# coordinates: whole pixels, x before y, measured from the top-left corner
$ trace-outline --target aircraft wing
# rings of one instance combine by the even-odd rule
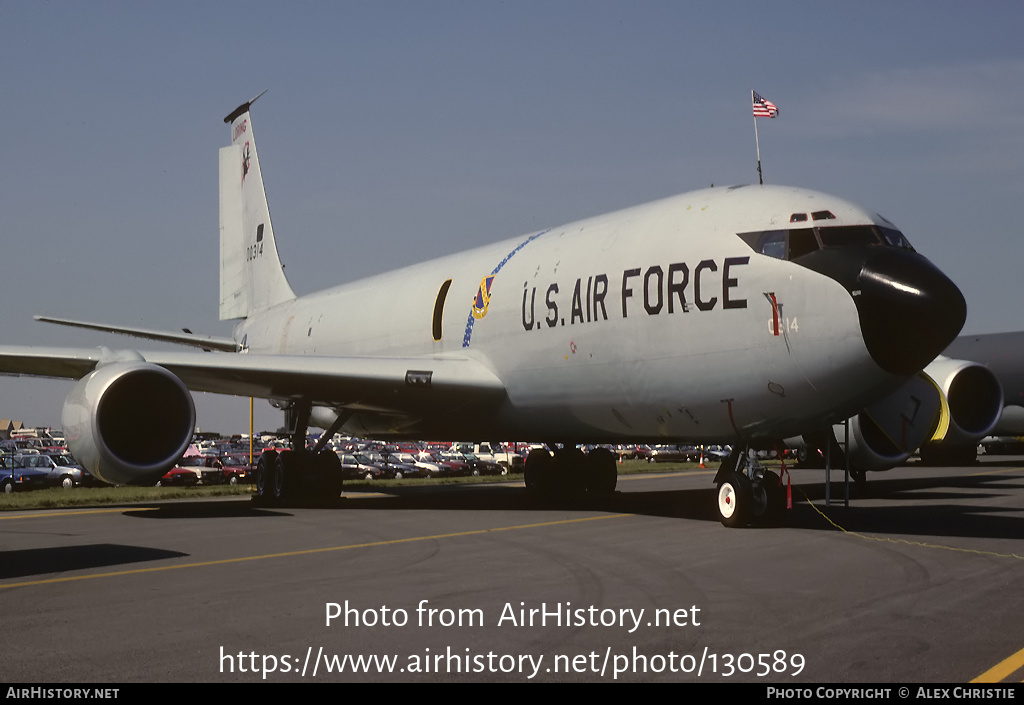
[[[441,402],[454,403],[460,406],[479,403],[496,404],[504,397],[505,389],[500,379],[484,365],[468,357],[333,357],[186,352],[115,352],[105,348],[76,349],[39,347],[0,346],[0,374],[78,379],[90,373],[97,365],[127,360],[141,360],[168,370],[194,391],[278,399],[302,399],[327,406],[415,413]]]

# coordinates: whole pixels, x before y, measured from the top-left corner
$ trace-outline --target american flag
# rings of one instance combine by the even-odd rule
[[[772,103],[752,90],[753,114],[756,117],[767,117],[774,118],[778,116],[779,112],[778,108]]]

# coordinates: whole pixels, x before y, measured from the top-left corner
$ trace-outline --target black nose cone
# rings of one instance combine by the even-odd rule
[[[855,301],[866,346],[872,357],[882,369],[897,375],[910,375],[919,372],[947,347],[958,335],[966,319],[966,303],[960,290],[943,273],[924,257],[911,250],[889,247],[852,245],[818,250],[796,259],[799,264],[830,277],[844,286]]]

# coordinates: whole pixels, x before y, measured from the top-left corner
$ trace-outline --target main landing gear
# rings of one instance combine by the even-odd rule
[[[781,521],[785,507],[785,494],[782,489],[779,476],[775,472],[763,468],[753,459],[749,458],[745,447],[736,446],[721,466],[714,480],[718,488],[717,499],[718,516],[722,524],[728,527],[742,527],[748,524],[761,525],[774,525]]]
[[[256,470],[256,501],[266,505],[282,505],[299,501],[324,500],[335,500],[340,496],[343,486],[341,462],[336,453],[323,448],[323,443],[335,434],[336,428],[328,429],[314,449],[305,449],[305,442],[310,410],[309,403],[300,403],[286,412],[294,425],[291,441],[291,449],[281,451],[267,450],[260,456]]]
[[[329,450],[313,451],[304,449],[292,450],[279,451],[267,450],[261,455],[256,468],[256,497],[259,502],[265,504],[281,505],[304,500],[325,499],[332,500],[339,497],[343,487],[342,470],[340,460],[334,452]]]
[[[553,453],[543,447],[531,450],[526,459],[524,472],[527,491],[531,496],[543,499],[604,499],[614,494],[617,482],[617,466],[615,454],[605,448],[595,448],[586,454],[572,444],[566,443],[560,447],[550,444]]]

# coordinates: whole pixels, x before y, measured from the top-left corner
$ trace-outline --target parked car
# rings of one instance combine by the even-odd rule
[[[465,461],[469,466],[471,475],[475,476],[486,475],[506,475],[509,471],[508,467],[500,464],[491,460],[487,460],[485,456],[479,456],[472,452],[465,452],[461,454]]]
[[[230,453],[220,455],[221,469],[221,481],[230,484],[251,484],[254,480],[254,466],[249,464],[249,453]],[[254,456],[254,460],[258,460],[258,454]]]
[[[725,460],[729,455],[731,451],[731,446],[712,445],[708,445],[703,447],[705,462],[720,462]]]
[[[52,486],[59,486],[68,489],[89,483],[93,477],[67,453],[38,453],[17,456],[16,462],[19,468],[31,468],[45,472],[47,476],[47,482]]]
[[[651,450],[651,454],[648,458],[648,462],[697,462],[700,458],[700,450],[693,446],[689,445],[657,445]]]
[[[178,467],[189,469],[196,473],[203,484],[223,484],[225,477],[223,471],[223,464],[219,456],[215,455],[204,455],[197,456],[188,456],[181,459],[176,465]]]
[[[361,453],[357,454],[343,453],[337,453],[341,463],[343,479],[356,480],[372,480],[380,478],[383,473],[382,468],[375,464],[368,462],[369,458]]]
[[[0,455],[0,491],[7,493],[37,489],[43,489],[49,486],[47,471],[31,468],[18,468],[13,455]]]
[[[223,464],[218,457],[200,454],[183,457],[157,482],[157,486],[176,485],[194,485],[200,482],[204,484],[220,484],[224,482]]]
[[[613,451],[620,459],[637,459],[648,460],[651,455],[651,449],[644,445],[627,444],[614,446]]]
[[[437,476],[448,477],[465,476],[471,474],[469,464],[461,454],[448,451],[423,451],[417,456],[420,461],[432,463],[438,466]]]
[[[199,480],[199,475],[193,468],[177,466],[172,468],[156,482],[156,487],[167,486],[193,486],[198,484]]]
[[[422,453],[418,452],[414,455],[407,452],[391,453],[391,460],[407,465],[411,465],[422,470],[424,474],[420,476],[427,477],[440,476],[440,466],[431,459],[424,460],[419,457]]]
[[[406,463],[399,460],[401,453],[386,453],[382,453],[384,477],[395,479],[426,477],[430,474],[425,468],[418,466],[414,463]]]
[[[514,472],[523,472],[524,460],[522,455],[509,450],[499,442],[486,442],[480,443],[458,442],[452,445],[452,450],[460,452],[466,456],[481,461],[488,465],[479,467],[484,474],[507,474],[510,470]],[[504,467],[504,472],[490,469],[490,464],[497,464]],[[486,473],[482,470],[487,467]]]

